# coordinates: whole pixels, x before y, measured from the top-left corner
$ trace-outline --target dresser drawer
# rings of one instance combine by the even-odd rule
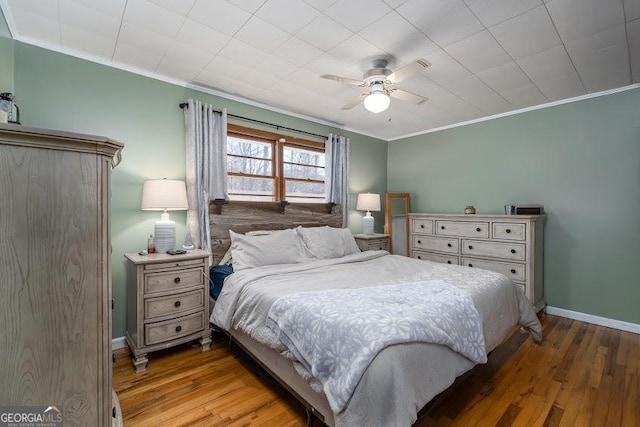
[[[411,229],[413,233],[428,234],[433,234],[433,220],[429,219],[414,218],[412,221],[412,227]]]
[[[446,235],[462,237],[468,237],[489,238],[489,226],[488,222],[483,222],[449,221],[438,220],[436,223],[436,227],[435,234],[440,235]]]
[[[418,259],[431,261],[441,263],[457,265],[458,263],[458,256],[447,255],[421,251],[413,251],[412,257]]]
[[[526,238],[526,228],[525,224],[521,223],[492,223],[493,230],[492,231],[494,240],[495,239],[511,240],[524,241]]]
[[[459,253],[459,240],[457,239],[437,237],[423,236],[417,236],[413,235],[413,248],[416,249],[430,250],[442,252],[453,253]]]
[[[174,316],[196,309],[204,309],[204,290],[196,290],[196,291],[160,297],[148,298],[144,298],[144,316],[145,320],[153,318],[168,316]]]
[[[205,324],[205,315],[202,310],[201,312],[196,313],[175,319],[160,322],[145,324],[145,345],[151,345],[171,340],[204,330]]]
[[[477,268],[494,271],[502,274],[513,280],[520,281],[525,281],[525,265],[523,264],[499,262],[497,261],[490,261],[464,257],[462,260],[462,265]]]
[[[461,253],[464,255],[481,256],[523,261],[525,260],[525,245],[518,243],[505,243],[488,241],[468,240],[463,240]]]
[[[158,273],[145,273],[144,280],[144,292],[147,293],[161,292],[173,290],[178,290],[191,287],[199,286],[203,286],[204,270],[201,268],[194,268]]]

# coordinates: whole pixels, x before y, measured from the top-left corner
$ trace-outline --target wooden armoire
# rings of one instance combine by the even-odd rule
[[[119,415],[115,413],[116,398],[112,397],[111,302],[110,183],[112,169],[123,145],[107,138],[31,128],[8,124],[0,124],[0,322],[0,406],[54,406],[62,411],[64,426],[111,426]]]

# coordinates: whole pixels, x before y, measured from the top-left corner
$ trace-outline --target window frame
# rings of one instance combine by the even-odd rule
[[[292,164],[298,164],[309,167],[320,167],[320,166],[301,164],[303,163],[293,163],[284,161],[284,148],[302,149],[309,151],[313,151],[325,154],[325,142],[313,141],[282,134],[246,127],[234,124],[228,124],[227,129],[227,136],[233,136],[253,140],[262,143],[270,143],[272,148],[270,161],[272,162],[271,172],[271,176],[265,175],[258,175],[227,171],[227,177],[234,176],[253,178],[272,178],[274,186],[273,202],[282,202],[286,201],[286,185],[287,181],[323,183],[327,181],[324,180],[315,180],[296,178],[287,178],[284,174],[284,167],[285,163]],[[316,204],[327,203],[324,195],[321,197],[317,197],[318,202],[299,202],[302,203],[312,203]],[[238,157],[243,157],[238,155],[227,154]],[[321,168],[326,169],[326,164]],[[233,193],[229,192],[231,198]],[[239,200],[247,201],[242,199],[234,199]],[[299,203],[297,202],[287,202],[290,203]],[[265,157],[260,160],[266,160]],[[254,203],[262,203],[258,201]],[[308,197],[312,199],[315,197]]]

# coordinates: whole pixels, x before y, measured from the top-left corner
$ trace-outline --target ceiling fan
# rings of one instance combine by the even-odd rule
[[[374,113],[379,113],[386,110],[389,106],[390,102],[390,96],[409,102],[421,105],[428,101],[427,98],[395,87],[397,83],[427,68],[431,65],[428,61],[419,59],[396,70],[392,71],[387,68],[388,63],[388,59],[376,59],[371,62],[370,68],[363,76],[362,81],[340,76],[326,74],[319,77],[346,84],[360,87],[367,88],[367,91],[363,93],[342,107],[343,110],[348,110],[363,102],[366,109]]]

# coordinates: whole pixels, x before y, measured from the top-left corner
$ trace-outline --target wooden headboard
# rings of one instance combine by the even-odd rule
[[[285,204],[274,202],[255,202],[229,201],[220,207],[212,203],[210,209],[211,248],[215,264],[222,258],[230,246],[230,239],[229,230],[240,233],[257,230],[278,230],[296,227],[300,225],[304,227],[314,227],[328,225],[334,227],[342,227],[342,206],[332,204]]]

